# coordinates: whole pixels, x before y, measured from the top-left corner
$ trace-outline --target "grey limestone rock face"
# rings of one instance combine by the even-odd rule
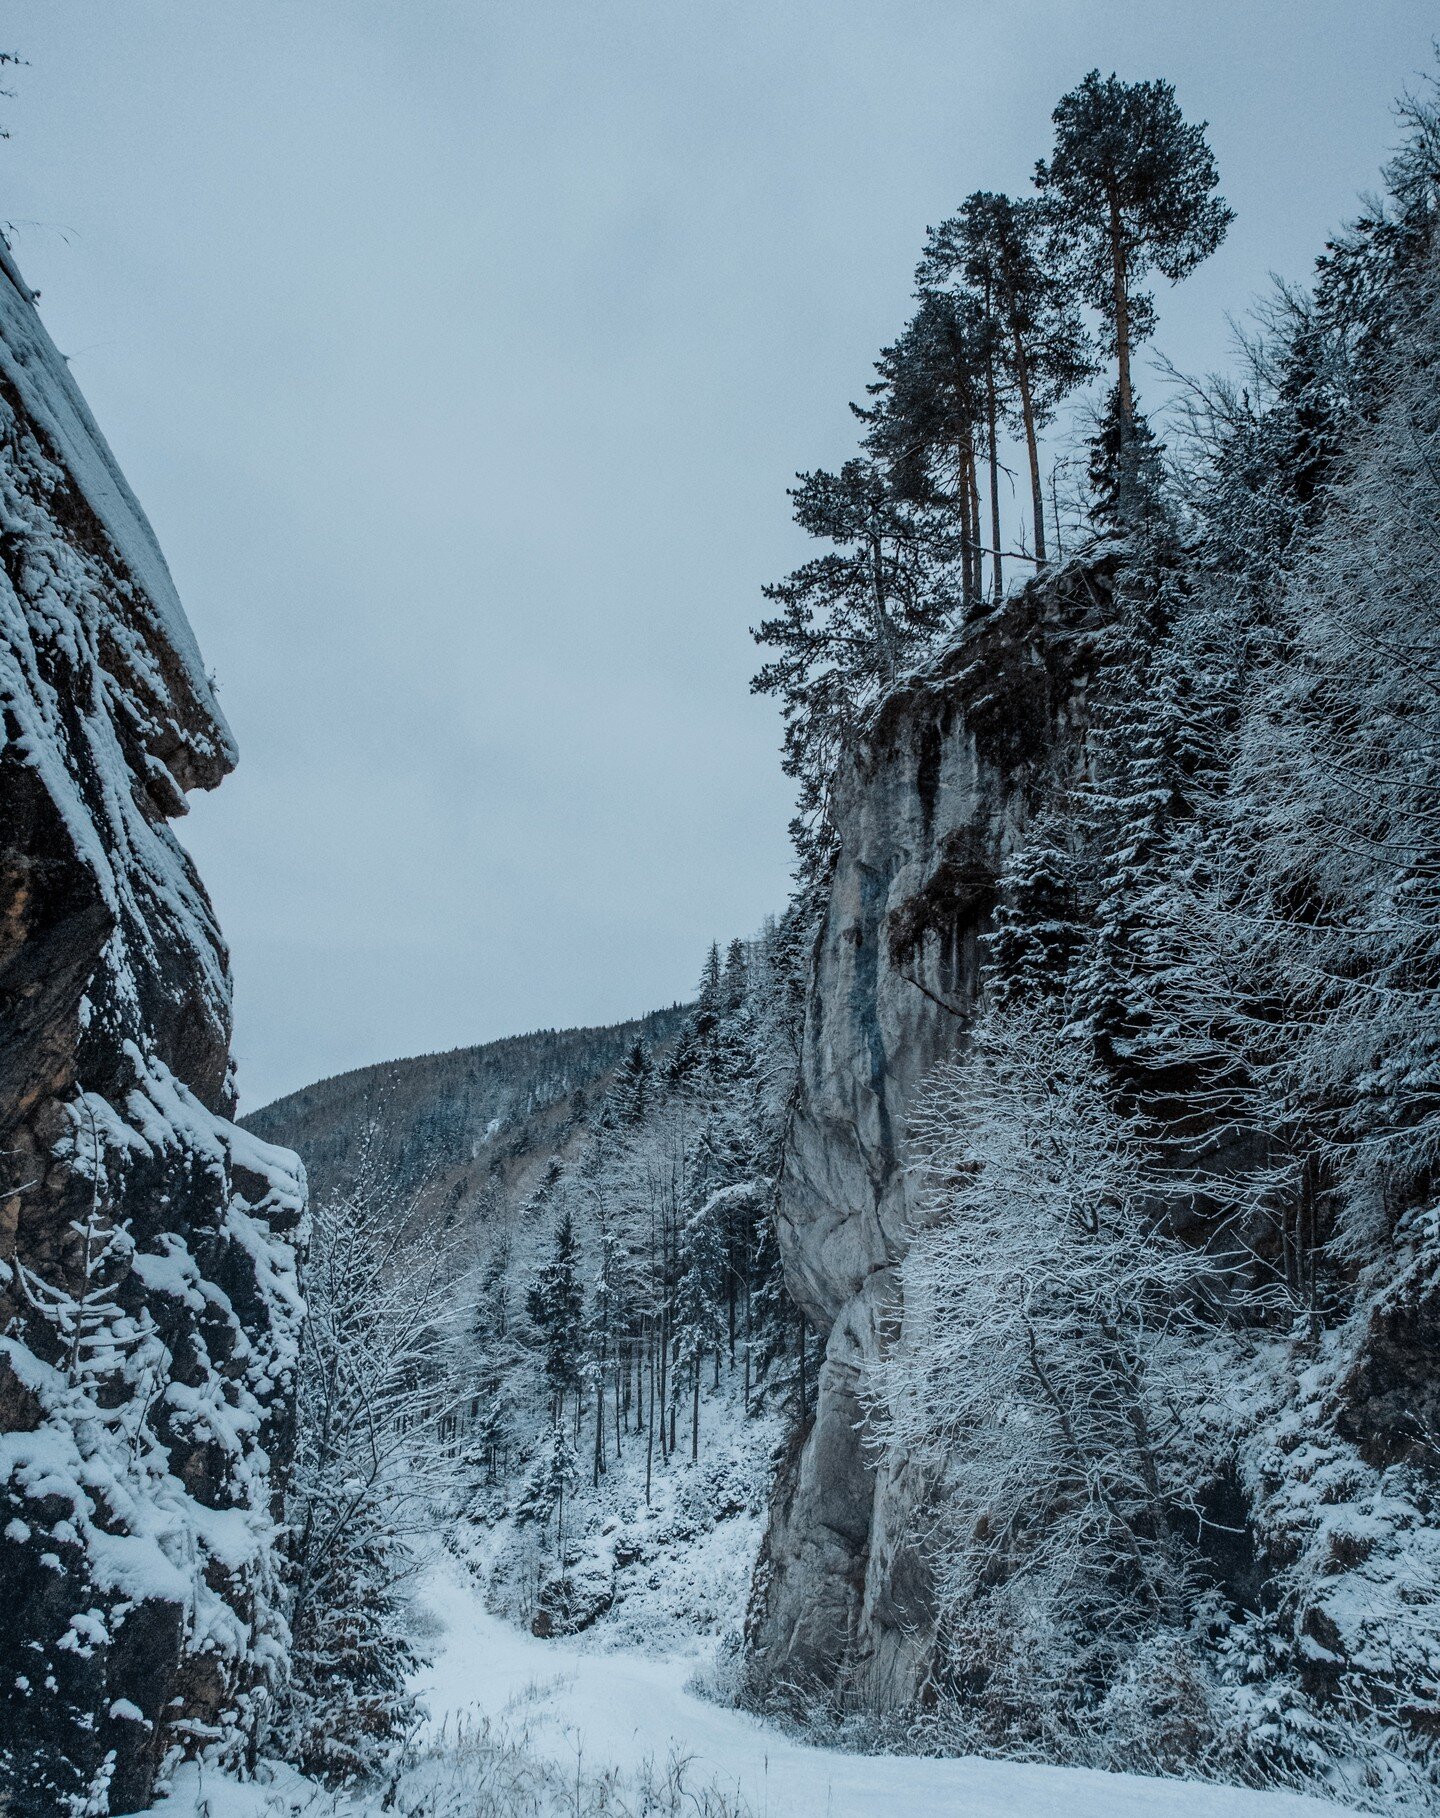
[[[895,1266],[903,1254],[908,1211],[907,1130],[918,1092],[933,1065],[961,1045],[976,1005],[983,936],[1001,860],[1021,840],[1039,779],[1078,761],[1090,630],[1106,586],[1103,568],[1062,569],[976,621],[889,697],[838,786],[836,809],[841,848],[814,960],[802,1052],[799,1097],[785,1154],[779,1236],[790,1290],[826,1340],[812,1425],[779,1480],[755,1582],[748,1628],[749,1665],[761,1687],[800,1689],[889,1709],[920,1694],[930,1657],[930,1612],[925,1570],[910,1540],[910,1514],[918,1492],[901,1460],[885,1456],[867,1433],[864,1378],[897,1314]]]

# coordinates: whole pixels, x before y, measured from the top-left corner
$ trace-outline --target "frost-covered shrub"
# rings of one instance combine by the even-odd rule
[[[452,1249],[386,1191],[372,1169],[360,1169],[357,1186],[315,1206],[306,1280],[308,1311],[302,1346],[295,1460],[286,1506],[289,1552],[290,1673],[268,1736],[268,1748],[312,1775],[339,1784],[373,1776],[391,1760],[417,1710],[407,1682],[419,1660],[410,1637],[404,1584],[415,1568],[409,1540],[433,1527],[454,1496],[459,1463],[440,1435],[459,1398],[452,1345],[455,1308],[465,1300]]]
[[[736,1791],[705,1777],[690,1758],[673,1748],[662,1761],[647,1757],[633,1772],[587,1759],[581,1749],[559,1762],[533,1734],[522,1705],[514,1712],[461,1721],[457,1731],[434,1738],[409,1753],[392,1779],[392,1804],[416,1818],[751,1818],[750,1808]]]
[[[968,1054],[936,1072],[915,1123],[925,1183],[901,1274],[903,1317],[872,1384],[880,1435],[929,1476],[932,1492],[918,1517],[938,1596],[941,1676],[983,1709],[993,1738],[1087,1724],[1124,1676],[1136,1680],[1159,1635],[1179,1636],[1189,1623],[1189,1567],[1175,1530],[1192,1472],[1175,1441],[1216,1364],[1195,1365],[1206,1341],[1196,1310],[1207,1263],[1164,1231],[1157,1199],[1163,1184],[1148,1160],[1148,1132],[1107,1083],[1086,1033],[1067,1022],[1063,1006],[1045,1000],[993,1012],[977,1028]]]

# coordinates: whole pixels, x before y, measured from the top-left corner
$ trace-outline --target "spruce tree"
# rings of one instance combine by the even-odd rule
[[[649,1106],[652,1083],[653,1067],[643,1042],[636,1040],[617,1070],[611,1096],[616,1118],[622,1127],[634,1128],[642,1122]]]
[[[993,362],[995,326],[968,291],[922,288],[915,313],[895,342],[882,351],[876,363],[877,379],[866,388],[875,403],[851,408],[867,426],[866,450],[881,465],[896,496],[919,506],[948,505],[960,561],[962,606],[969,611],[981,594],[984,544],[981,528],[977,460],[985,451],[988,432],[986,374]]]
[[[1099,643],[1101,663],[1094,684],[1087,773],[1074,805],[1088,859],[1091,930],[1076,967],[1075,999],[1104,1045],[1135,1063],[1158,1064],[1156,1036],[1142,1008],[1145,977],[1155,966],[1157,932],[1169,914],[1171,836],[1186,811],[1184,780],[1190,766],[1188,686],[1174,636],[1188,593],[1175,501],[1160,460],[1163,451],[1139,413],[1126,431],[1117,387],[1092,449],[1091,473],[1096,517],[1124,538],[1114,576],[1111,618]]]
[[[723,1314],[726,1259],[722,1213],[712,1197],[694,1208],[678,1232],[677,1252],[678,1274],[676,1293],[676,1350],[689,1369],[692,1401],[691,1434],[691,1461],[698,1459],[701,1381],[704,1356],[712,1351],[718,1355],[726,1330]]]
[[[538,1448],[516,1509],[519,1520],[535,1520],[546,1526],[553,1514],[556,1522],[556,1551],[562,1582],[566,1563],[565,1530],[566,1496],[572,1496],[579,1484],[579,1468],[575,1452],[562,1420],[556,1420],[550,1426]]]
[[[607,1373],[615,1376],[617,1459],[619,1455],[619,1412],[620,1380],[619,1356],[626,1311],[626,1285],[623,1249],[603,1194],[595,1195],[595,1234],[598,1253],[586,1321],[588,1371],[595,1386],[595,1420],[592,1468],[592,1486],[605,1474],[605,1422]]]
[[[1156,438],[1145,414],[1135,411],[1126,426],[1118,387],[1112,388],[1090,443],[1088,469],[1091,522],[1098,528],[1124,536],[1165,538],[1170,532],[1165,503],[1164,447]]]
[[[1023,840],[1004,860],[998,881],[998,899],[984,943],[988,963],[987,990],[998,1006],[1033,1002],[1063,993],[1073,961],[1086,938],[1085,910],[1089,867],[1082,846],[1074,800],[1057,790],[1058,799],[1038,813]]]
[[[566,1396],[580,1388],[582,1362],[584,1297],[579,1275],[578,1245],[572,1215],[566,1206],[557,1222],[552,1255],[539,1271],[527,1294],[526,1309],[539,1340],[543,1373],[550,1399],[553,1420],[560,1421]]]
[[[475,1347],[475,1375],[470,1446],[477,1479],[487,1487],[494,1486],[505,1473],[516,1421],[514,1380],[523,1352],[511,1329],[510,1292],[511,1246],[508,1235],[503,1235],[483,1268],[472,1330]]]
[[[713,1013],[718,1013],[722,991],[722,966],[718,943],[712,942],[708,951],[702,973],[698,995],[698,1004],[701,1009]]]
[[[712,942],[706,957],[696,995],[696,1006],[675,1045],[667,1073],[668,1081],[672,1086],[689,1076],[705,1063],[723,1012],[724,987],[722,966],[718,944]]]
[[[748,963],[745,943],[738,938],[732,940],[727,948],[721,992],[721,1001],[725,1012],[732,1014],[740,1009],[746,995]]]
[[[874,704],[945,622],[952,606],[946,573],[954,542],[940,515],[900,498],[876,462],[853,459],[836,474],[819,471],[803,475],[791,493],[796,521],[807,533],[833,547],[763,592],[781,610],[752,631],[756,641],[780,653],[752,679],[752,691],[779,696],[786,719],[783,768],[800,783],[798,816],[792,827],[804,876],[820,876],[828,865],[834,837],[829,817],[829,789],[840,760]]]

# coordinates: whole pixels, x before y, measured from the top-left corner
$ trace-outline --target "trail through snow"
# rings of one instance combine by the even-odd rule
[[[432,1664],[416,1681],[437,1730],[469,1712],[495,1716],[513,1701],[530,1725],[532,1741],[569,1764],[580,1757],[589,1772],[613,1765],[632,1772],[649,1757],[662,1766],[672,1749],[691,1761],[691,1783],[710,1781],[741,1794],[757,1818],[986,1818],[1318,1818],[1343,1808],[1296,1796],[973,1758],[943,1760],[905,1756],[863,1756],[804,1745],[742,1712],[717,1706],[683,1689],[697,1662],[691,1658],[586,1651],[572,1642],[536,1639],[487,1612],[474,1582],[460,1564],[444,1555],[435,1561],[420,1598],[436,1623]]]

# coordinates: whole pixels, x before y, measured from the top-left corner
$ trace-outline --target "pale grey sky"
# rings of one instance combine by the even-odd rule
[[[794,470],[843,459],[874,352],[902,325],[923,230],[975,187],[1020,188],[1049,142],[1049,109],[1090,67],[1171,78],[1190,117],[1206,117],[1237,222],[1219,256],[1162,306],[1161,348],[1191,369],[1226,361],[1227,323],[1274,271],[1299,278],[1393,142],[1392,96],[1429,66],[1434,7],[1419,0],[887,0],[225,0],[8,0],[0,40],[25,55],[0,161],[18,261],[160,537],[242,749],[241,770],[182,823],[233,945],[241,1090],[247,1107],[343,1067],[544,1026],[613,1020],[689,993],[708,940],[751,931],[786,895],[789,791],[778,771],[776,710],[747,696],[760,587],[800,555],[784,492]]]

